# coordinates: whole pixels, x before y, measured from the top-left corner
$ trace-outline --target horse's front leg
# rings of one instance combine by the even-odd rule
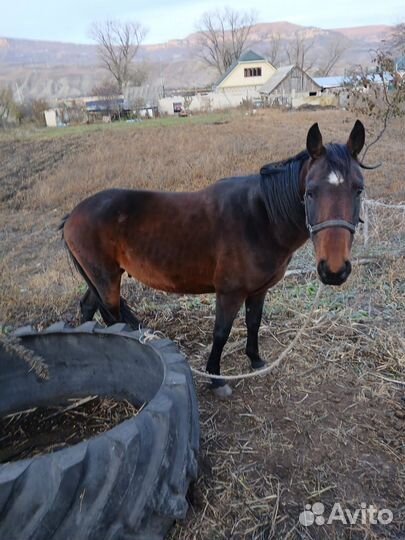
[[[247,339],[246,352],[247,355],[250,359],[252,369],[259,369],[264,367],[266,363],[260,358],[258,344],[258,333],[261,322],[264,302],[266,292],[257,295],[248,297],[245,302],[246,312]]]
[[[233,323],[235,317],[244,299],[243,295],[239,293],[229,293],[227,294],[217,293],[216,300],[216,313],[213,337],[213,344],[206,368],[207,372],[216,375],[220,375],[220,360],[223,349],[228,339]],[[222,379],[212,379],[211,388],[218,397],[227,397],[231,395],[232,391],[229,385]]]

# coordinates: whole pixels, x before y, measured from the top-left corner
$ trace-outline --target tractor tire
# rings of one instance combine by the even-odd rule
[[[49,380],[40,380],[21,357],[9,347],[0,344],[0,416],[34,407],[59,403],[66,399],[95,395],[127,400],[136,405],[146,404],[139,414],[119,424],[112,429],[73,446],[40,456],[0,465],[0,540],[156,540],[164,538],[174,521],[185,518],[188,507],[186,496],[191,481],[196,478],[199,443],[198,405],[190,369],[174,343],[167,339],[150,339],[150,334],[139,331],[134,332],[121,323],[103,329],[97,323],[89,322],[73,329],[58,322],[39,334],[27,326],[14,333],[22,346],[41,356],[48,366]]]

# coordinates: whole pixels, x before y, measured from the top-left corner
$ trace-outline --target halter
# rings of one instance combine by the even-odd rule
[[[309,232],[311,237],[315,234],[322,230],[329,228],[344,228],[350,231],[351,235],[355,233],[357,225],[361,222],[363,222],[359,216],[360,212],[360,198],[356,199],[353,218],[353,222],[341,219],[336,219],[326,220],[322,222],[315,224],[311,224],[309,219],[310,203],[310,199],[305,192],[304,201],[306,221],[306,226]]]

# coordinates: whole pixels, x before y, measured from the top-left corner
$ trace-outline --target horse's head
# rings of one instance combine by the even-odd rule
[[[360,200],[364,185],[363,177],[357,157],[363,147],[365,139],[365,132],[363,124],[357,120],[345,145],[337,144],[323,145],[320,131],[317,123],[310,128],[307,137],[307,148],[310,158],[304,170],[305,178],[305,193],[304,197],[307,225],[315,247],[318,274],[323,283],[333,285],[340,285],[345,282],[351,271],[351,248],[355,229],[359,222]]]

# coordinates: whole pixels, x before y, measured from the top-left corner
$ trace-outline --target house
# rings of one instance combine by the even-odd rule
[[[265,58],[252,50],[248,50],[240,56],[238,60],[234,62],[214,85],[214,91],[225,93],[229,95],[237,95],[247,97],[245,98],[259,97],[258,91],[269,78],[276,72],[276,68]]]
[[[179,114],[182,110],[186,109],[191,112],[205,111],[206,112],[214,110],[236,107],[240,106],[245,100],[254,101],[261,101],[259,90],[262,86],[276,71],[273,65],[261,55],[249,49],[239,57],[215,83],[211,92],[201,90],[192,96],[188,96],[187,103],[183,94],[169,96],[159,99],[159,110],[161,114]]]
[[[314,105],[322,105],[320,99],[322,92],[322,87],[318,84],[303,70],[297,65],[281,66],[275,73],[259,90],[265,104],[269,106],[283,106],[296,108],[305,105],[313,104]],[[317,100],[308,98],[318,98]]]

